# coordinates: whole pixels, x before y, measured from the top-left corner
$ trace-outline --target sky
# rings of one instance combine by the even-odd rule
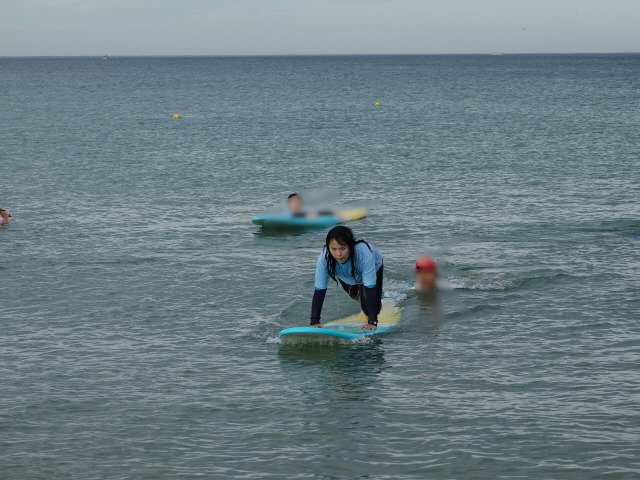
[[[493,52],[518,53],[640,52],[640,0],[0,0],[0,56],[187,55],[396,54],[489,53]]]

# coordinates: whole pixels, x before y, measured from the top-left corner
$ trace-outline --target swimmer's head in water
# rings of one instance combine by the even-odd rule
[[[420,257],[416,263],[415,270],[415,279],[417,288],[424,291],[435,290],[437,287],[437,282],[438,271],[436,262],[431,257]]]
[[[10,213],[0,205],[0,223],[2,223],[6,222],[11,218],[12,218]]]
[[[287,203],[289,209],[293,214],[297,214],[302,212],[303,202],[301,195],[293,193],[288,196]]]
[[[336,226],[329,231],[327,235],[325,245],[326,249],[325,258],[328,272],[331,278],[335,278],[335,269],[337,261],[342,264],[351,260],[352,272],[356,271],[355,262],[355,245],[356,243],[354,235],[351,229],[345,226]]]

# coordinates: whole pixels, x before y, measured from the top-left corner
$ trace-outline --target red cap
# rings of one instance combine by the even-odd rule
[[[422,257],[417,260],[415,268],[417,270],[421,270],[437,272],[437,267],[436,263],[432,258],[428,257]]]

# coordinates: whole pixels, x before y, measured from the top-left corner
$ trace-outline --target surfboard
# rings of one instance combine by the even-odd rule
[[[376,330],[364,330],[359,327],[368,321],[362,312],[339,320],[324,324],[322,328],[306,327],[295,327],[282,330],[279,335],[282,344],[347,344],[363,337],[377,336],[386,333],[398,324],[401,318],[401,312],[390,299],[384,299],[382,309],[378,317],[378,325]]]
[[[255,216],[251,222],[264,228],[312,228],[316,227],[321,228],[340,224],[346,221],[352,221],[366,217],[368,211],[362,207],[355,209],[346,209],[337,212],[337,215],[321,215],[317,217],[291,217],[280,215],[269,215]]]

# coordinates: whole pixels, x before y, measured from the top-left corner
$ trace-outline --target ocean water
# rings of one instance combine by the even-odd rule
[[[16,219],[0,229],[0,479],[378,478],[383,479],[640,479],[640,204],[640,55],[507,55],[503,56],[412,56],[145,58],[0,58],[0,202]],[[403,323],[382,339],[336,348],[285,347],[277,342],[278,330],[308,324],[315,262],[327,230],[279,233],[260,232],[249,219],[279,206],[292,190],[323,198],[329,206],[366,205],[370,216],[350,224],[356,234],[382,249],[385,261],[385,293],[395,296],[410,279],[416,256],[433,255],[452,290],[430,299],[402,292]],[[333,285],[329,290],[322,317],[325,321],[356,313],[359,306]]]

